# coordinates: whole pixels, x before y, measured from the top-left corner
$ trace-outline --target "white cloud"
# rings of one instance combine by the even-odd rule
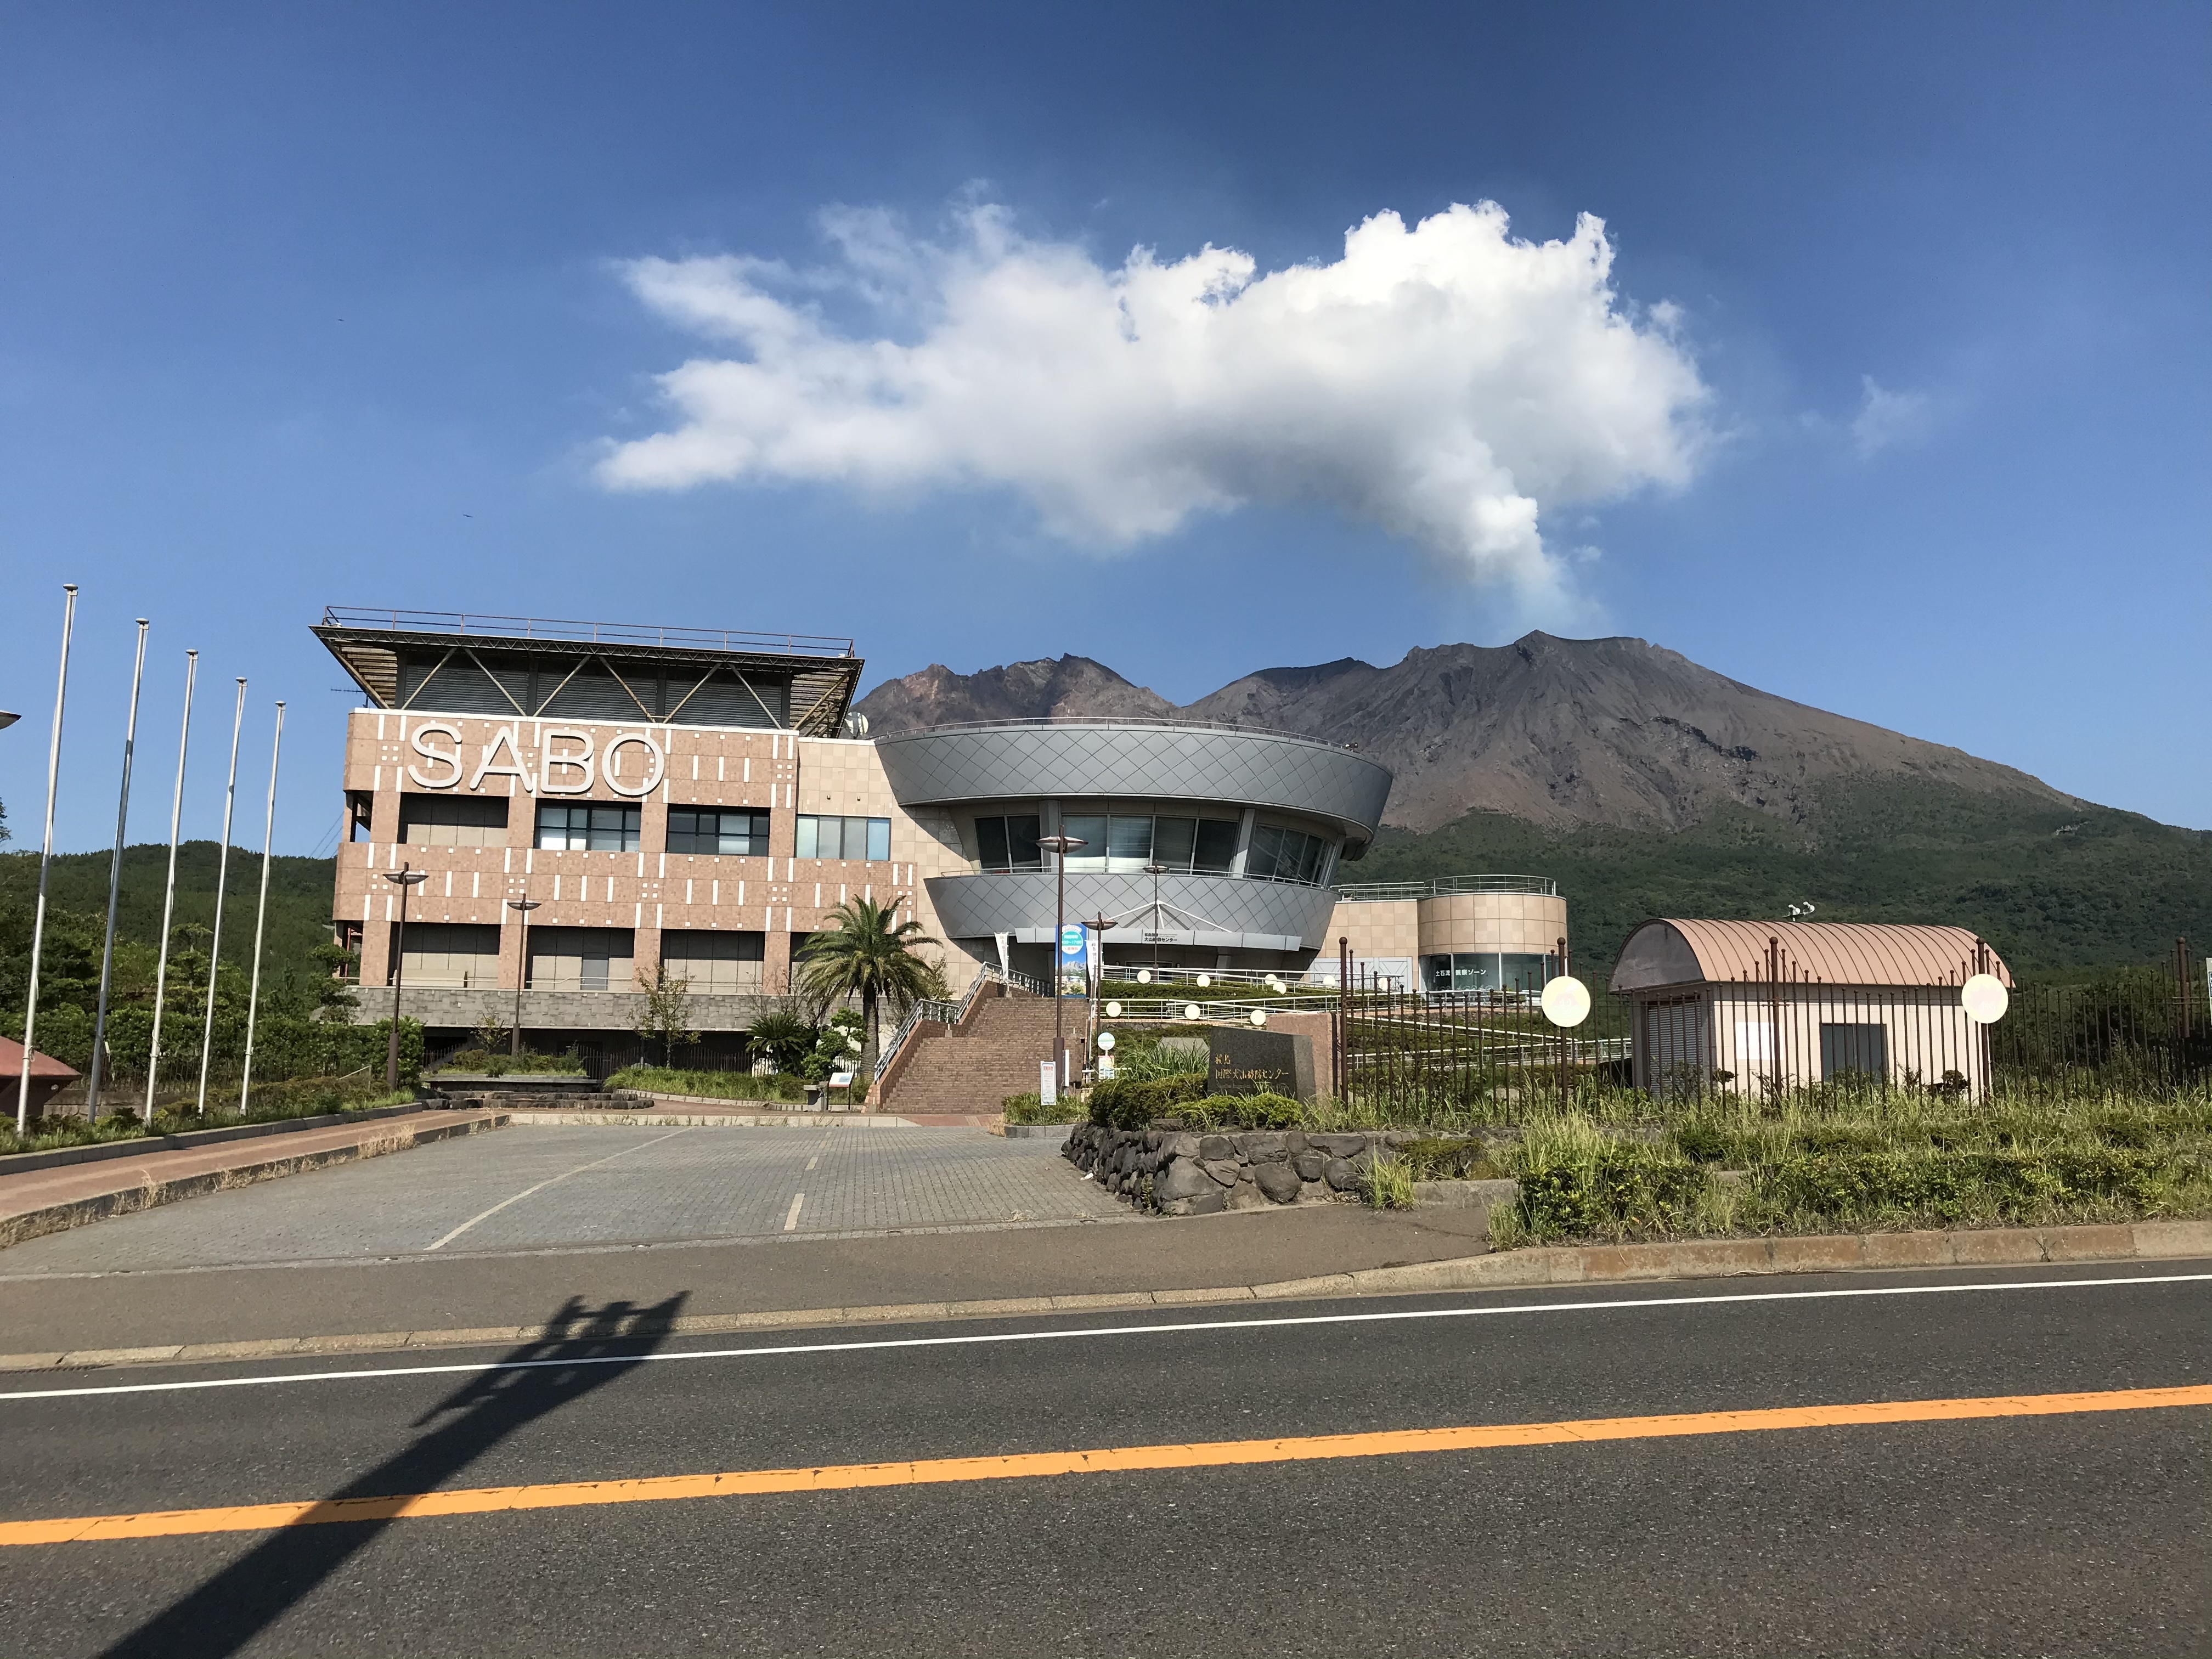
[[[1850,428],[1854,448],[1861,459],[1867,459],[1895,444],[1915,441],[1926,434],[1932,401],[1923,392],[1887,391],[1870,376],[1863,376],[1863,404]]]
[[[622,268],[635,294],[668,319],[738,348],[731,356],[697,357],[659,378],[678,418],[669,431],[609,447],[598,472],[614,489],[682,489],[715,480],[811,480],[879,491],[930,487],[1003,488],[1026,497],[1051,533],[1097,549],[1123,549],[1245,502],[1322,501],[1418,543],[1474,582],[1504,585],[1537,611],[1567,607],[1565,557],[1546,546],[1542,517],[1563,507],[1689,481],[1705,438],[1698,414],[1707,395],[1668,307],[1632,313],[1611,288],[1613,251],[1601,221],[1584,216],[1570,240],[1537,244],[1511,239],[1503,209],[1455,206],[1408,229],[1395,213],[1379,213],[1347,234],[1342,259],[1258,275],[1249,255],[1214,246],[1166,264],[1141,247],[1110,270],[1076,246],[1023,237],[1002,208],[968,208],[946,244],[913,238],[882,213],[840,212],[824,220],[842,260],[817,273],[739,257],[633,260]],[[867,328],[842,331],[823,313],[825,295],[868,315]]]

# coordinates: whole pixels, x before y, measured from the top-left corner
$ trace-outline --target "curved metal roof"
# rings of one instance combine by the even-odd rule
[[[1376,834],[1394,776],[1388,768],[1355,751],[1306,738],[1256,734],[1239,728],[1089,720],[963,725],[905,732],[874,739],[895,798],[905,806],[998,799],[1114,798],[1173,799],[1279,808],[1338,823],[1350,842],[1347,857],[1363,851]]]
[[[1662,919],[1644,923],[1627,940],[1609,983],[1614,993],[1710,982],[1768,980],[1770,941],[1778,948],[1781,978],[1786,981],[1865,986],[1923,987],[1959,985],[1976,971],[1977,951],[1986,948],[1971,930],[1947,926]],[[1992,949],[1987,951],[1987,970],[2009,987],[2013,976]]]

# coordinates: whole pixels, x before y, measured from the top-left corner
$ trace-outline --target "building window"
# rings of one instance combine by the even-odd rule
[[[689,993],[714,994],[759,994],[763,983],[764,933],[756,932],[669,931],[662,935],[662,960],[665,973],[686,981]]]
[[[504,846],[507,840],[508,801],[506,797],[478,797],[405,793],[400,802],[399,840],[402,844],[440,846]]]
[[[1876,1079],[1887,1079],[1889,1074],[1887,1027],[1880,1023],[1821,1023],[1820,1030],[1822,1078],[1833,1079],[1849,1073]]]
[[[538,808],[536,847],[546,850],[640,851],[641,809],[635,805],[592,803],[569,805],[544,804]]]
[[[529,988],[548,991],[634,991],[632,930],[548,927],[531,929],[530,937]]]
[[[1069,872],[1139,872],[1154,861],[1177,873],[1229,874],[1233,864],[1239,825],[1234,821],[1114,813],[1064,817],[1062,832],[1086,842],[1083,848],[1067,855]]]
[[[769,820],[768,813],[672,808],[669,811],[666,850],[672,853],[765,857],[768,854]]]
[[[980,869],[986,872],[1037,871],[1044,867],[1038,843],[1041,834],[1041,817],[1031,814],[981,817],[975,819]]]
[[[801,815],[798,816],[794,856],[804,859],[886,861],[890,858],[889,818]]]
[[[1540,994],[1545,983],[1559,972],[1557,957],[1544,954],[1481,952],[1425,955],[1420,960],[1423,987],[1431,993],[1467,992]]]
[[[500,928],[495,925],[454,924],[412,922],[406,927],[401,963],[408,987],[497,988],[500,982]]]
[[[1325,871],[1331,844],[1326,838],[1279,826],[1262,824],[1255,827],[1245,872],[1249,878],[1318,884]]]

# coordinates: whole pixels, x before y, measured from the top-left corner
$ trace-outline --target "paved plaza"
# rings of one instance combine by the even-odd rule
[[[73,1273],[128,1272],[254,1263],[466,1255],[722,1239],[779,1240],[945,1228],[1127,1220],[1129,1210],[1077,1176],[1050,1138],[1006,1139],[976,1130],[839,1126],[817,1130],[629,1127],[514,1127],[362,1163],[196,1199],[40,1238],[0,1251],[0,1279]]]

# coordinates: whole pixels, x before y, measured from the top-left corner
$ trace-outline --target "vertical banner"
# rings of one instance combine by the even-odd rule
[[[1057,974],[1058,994],[1062,997],[1087,998],[1089,994],[1086,930],[1082,925],[1071,923],[1061,927],[1057,950]]]

